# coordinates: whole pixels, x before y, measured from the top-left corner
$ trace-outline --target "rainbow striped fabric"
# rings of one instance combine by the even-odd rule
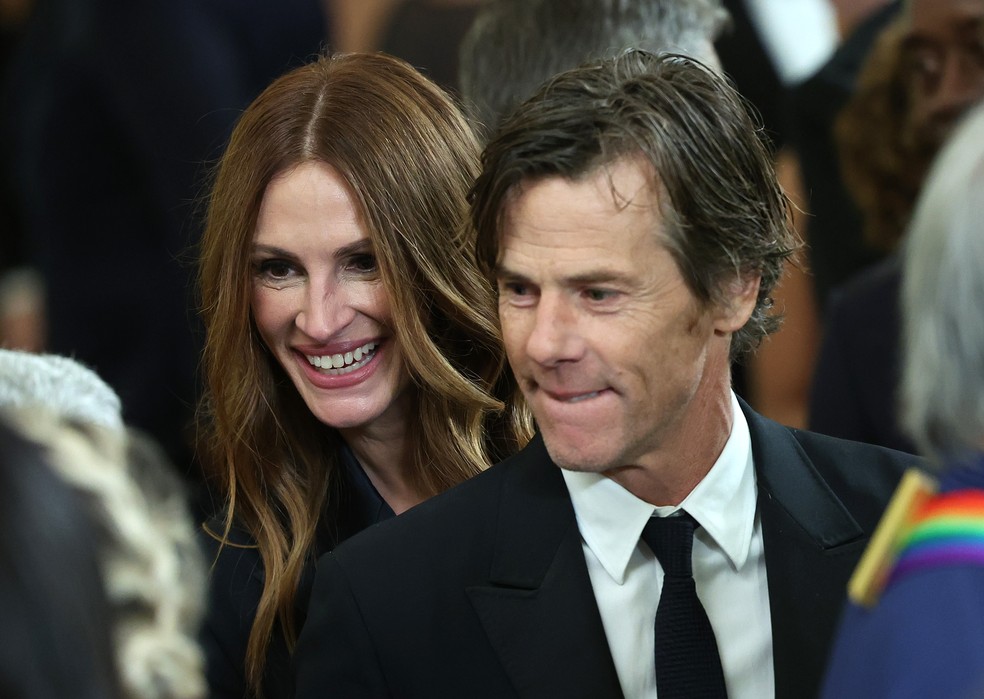
[[[904,533],[898,540],[898,554],[888,584],[892,584],[912,573],[923,570],[956,565],[975,565],[984,566],[984,491],[977,489],[948,491],[932,497],[912,516]]]

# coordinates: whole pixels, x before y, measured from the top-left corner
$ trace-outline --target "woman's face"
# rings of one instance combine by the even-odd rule
[[[323,162],[308,162],[282,173],[269,183],[262,201],[251,248],[252,312],[261,337],[291,379],[308,408],[322,423],[343,431],[363,430],[386,426],[402,428],[408,416],[407,397],[408,378],[398,338],[393,334],[389,299],[378,270],[371,240],[347,184],[336,170]]]

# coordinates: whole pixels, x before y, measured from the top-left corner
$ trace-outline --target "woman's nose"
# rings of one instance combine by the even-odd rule
[[[327,342],[351,323],[355,315],[355,311],[343,287],[337,284],[324,283],[320,284],[309,284],[304,295],[303,303],[295,318],[295,325],[311,339],[320,342]]]

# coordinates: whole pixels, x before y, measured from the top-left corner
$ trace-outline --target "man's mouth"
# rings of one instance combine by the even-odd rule
[[[595,391],[593,392],[587,393],[574,396],[566,399],[565,402],[570,403],[576,403],[584,401],[597,396],[600,394],[600,391]]]
[[[550,390],[538,385],[539,390],[546,394],[549,398],[557,402],[570,404],[574,404],[594,398],[604,393],[606,389],[600,389],[592,391],[580,392],[565,390]]]

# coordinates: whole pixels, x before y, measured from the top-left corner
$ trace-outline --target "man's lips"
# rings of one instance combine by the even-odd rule
[[[609,390],[608,388],[583,390],[553,390],[539,387],[540,391],[552,400],[564,403],[572,404],[595,398]]]

